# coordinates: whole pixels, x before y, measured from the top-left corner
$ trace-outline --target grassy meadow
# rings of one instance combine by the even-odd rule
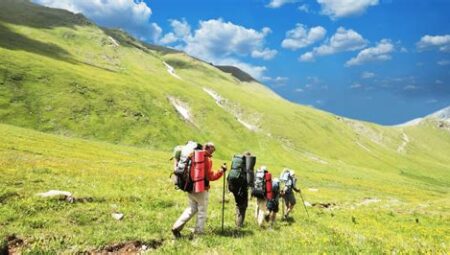
[[[431,118],[418,125],[406,127],[388,127],[349,119],[287,101],[256,81],[244,82],[212,65],[173,50],[139,42],[121,31],[100,28],[80,15],[34,5],[25,0],[0,0],[0,254],[8,251],[13,235],[22,241],[13,251],[29,254],[53,254],[98,251],[110,245],[139,240],[152,248],[148,252],[167,254],[237,254],[363,253],[367,254],[394,253],[448,254],[450,249],[450,133]],[[230,160],[233,154],[249,150],[257,156],[257,166],[266,165],[276,177],[285,166],[295,169],[306,201],[317,206],[308,207],[311,218],[307,217],[297,194],[298,203],[291,221],[278,221],[274,231],[258,228],[253,217],[253,200],[247,214],[246,227],[239,232],[234,229],[234,206],[231,194],[226,194],[225,233],[220,230],[222,181],[213,182],[210,197],[207,234],[190,240],[188,230],[183,231],[185,238],[173,241],[169,229],[188,203],[184,193],[175,190],[170,180],[172,147],[192,139],[200,142],[213,141],[217,146],[214,162],[215,167]],[[70,191],[79,200],[74,203],[35,196],[50,190]],[[190,120],[182,119],[171,98],[181,103],[190,114]],[[110,215],[115,212],[124,213],[124,218],[118,222]],[[178,78],[168,73],[165,62],[174,68]],[[328,209],[319,205],[331,204]]]

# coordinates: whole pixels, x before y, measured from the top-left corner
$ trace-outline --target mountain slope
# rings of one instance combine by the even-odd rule
[[[289,102],[255,81],[244,82],[218,68],[180,52],[139,42],[121,31],[100,28],[82,16],[34,5],[24,0],[0,0],[0,122],[8,125],[3,126],[2,133],[15,139],[1,140],[5,157],[0,165],[3,176],[2,184],[29,199],[31,194],[13,187],[13,183],[23,177],[25,171],[36,166],[49,167],[57,152],[48,153],[58,142],[52,142],[52,136],[34,132],[30,129],[58,135],[56,141],[67,141],[67,154],[60,157],[70,159],[70,153],[77,155],[92,148],[109,151],[110,144],[96,147],[95,142],[85,141],[83,148],[71,147],[72,141],[82,138],[97,142],[139,147],[130,149],[140,151],[130,164],[137,167],[136,172],[116,161],[111,167],[131,173],[117,173],[116,183],[146,173],[145,169],[156,172],[154,176],[166,180],[169,166],[161,163],[167,159],[173,146],[194,139],[200,141],[212,140],[217,146],[216,158],[227,160],[235,153],[250,150],[258,156],[258,165],[265,164],[277,175],[284,166],[296,169],[302,184],[309,187],[320,186],[320,195],[308,194],[316,201],[333,201],[343,204],[351,204],[369,197],[400,200],[416,208],[423,200],[430,200],[433,204],[447,197],[450,184],[450,135],[446,130],[427,122],[417,126],[399,127],[386,127],[339,117],[332,114]],[[77,171],[79,161],[75,160],[73,165],[63,164],[46,176],[53,180],[52,174],[73,177],[67,169]],[[44,156],[46,162],[32,163],[25,160],[34,151]],[[25,156],[7,145],[16,139],[21,142]],[[52,188],[52,182],[45,181],[45,185],[30,185],[33,192]],[[150,164],[142,168],[139,158],[146,150],[154,157],[143,159]],[[108,177],[108,172],[99,164],[88,169]],[[85,160],[110,160],[115,157],[105,153]],[[88,175],[73,181],[80,185],[88,181]],[[161,188],[165,193],[172,188],[166,183]],[[381,251],[389,250],[390,245],[383,243]],[[12,207],[7,207],[12,215],[19,212]],[[432,247],[440,246],[437,242],[426,241]],[[171,218],[175,217],[177,207],[171,209]],[[4,174],[6,169],[15,169],[11,175]],[[156,190],[137,189],[136,192],[152,192]],[[377,232],[373,224],[371,230],[367,237]],[[327,231],[332,233],[333,225],[326,225]],[[34,141],[41,139],[47,142],[36,145]],[[66,187],[64,182],[58,182],[59,187]],[[103,187],[108,193],[114,188]],[[40,202],[30,199],[33,206]],[[15,224],[20,224],[20,219],[14,219]],[[30,231],[28,224],[22,228]],[[146,201],[156,197],[145,197]],[[161,225],[156,231],[164,230]],[[23,130],[12,126],[27,128]]]

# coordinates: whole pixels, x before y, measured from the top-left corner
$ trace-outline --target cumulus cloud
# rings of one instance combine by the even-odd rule
[[[266,7],[271,8],[279,8],[284,5],[290,3],[295,3],[300,1],[298,0],[271,0],[269,4],[266,5]]]
[[[306,47],[324,38],[326,34],[326,29],[321,26],[317,26],[312,28],[308,30],[308,29],[304,24],[297,23],[295,28],[286,32],[286,38],[282,42],[282,47],[293,50]]]
[[[307,62],[314,61],[315,58],[319,56],[323,56],[335,54],[340,52],[351,51],[355,51],[364,48],[367,44],[367,40],[363,38],[360,34],[355,31],[351,29],[346,29],[340,26],[332,37],[319,47],[315,47],[311,52],[307,52],[300,56],[299,60],[303,62]]]
[[[160,39],[160,43],[165,44],[171,44],[177,42],[181,40],[187,40],[191,35],[191,28],[189,24],[183,19],[182,21],[176,20],[170,20],[170,24],[172,28],[173,32],[170,32],[166,34]]]
[[[422,51],[425,50],[432,49],[436,49],[436,48],[443,52],[450,52],[450,35],[438,35],[434,36],[428,35],[426,35],[421,38],[419,42],[416,43],[417,48]]]
[[[298,9],[298,10],[306,13],[310,13],[311,11],[309,5],[305,4],[303,4],[299,6]]]
[[[316,0],[321,6],[322,10],[321,11],[322,14],[329,16],[334,19],[351,16],[359,15],[365,12],[370,6],[375,6],[379,4],[379,0]]]
[[[265,60],[268,60],[274,58],[278,52],[276,51],[278,50],[273,50],[266,48],[262,50],[253,50],[251,54],[252,57],[257,58],[261,58]]]
[[[394,50],[394,46],[391,42],[391,41],[387,39],[382,39],[375,47],[367,48],[359,52],[357,56],[353,58],[346,62],[346,66],[350,66],[361,65],[368,62],[377,61],[385,61],[391,59],[391,55],[390,55]]]
[[[161,35],[162,29],[155,23],[151,23],[149,20],[152,14],[151,8],[143,1],[125,0],[119,0],[115,1],[109,0],[67,0],[63,1],[59,0],[33,0],[35,3],[54,8],[65,9],[75,13],[81,13],[90,19],[102,26],[117,28],[121,28],[129,32],[140,39],[144,40],[157,41]]]
[[[184,51],[188,54],[193,56],[218,65],[233,65],[245,71],[257,79],[262,79],[263,75],[266,70],[266,66],[257,66],[246,63],[239,59],[245,57],[260,58],[266,60],[271,59],[276,56],[278,51],[265,47],[265,39],[271,32],[270,28],[265,27],[260,30],[251,29],[218,19],[211,19],[204,21],[200,21],[197,29],[193,31],[186,21],[171,20],[171,26],[173,31],[164,35],[160,42],[166,44],[177,42],[180,43],[177,48]]]

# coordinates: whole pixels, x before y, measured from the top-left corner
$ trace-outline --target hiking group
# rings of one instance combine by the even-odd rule
[[[280,178],[273,178],[266,166],[262,166],[255,171],[256,157],[249,152],[246,152],[242,155],[234,155],[231,164],[231,168],[227,177],[228,189],[234,196],[236,205],[235,212],[235,223],[237,228],[243,227],[247,208],[250,188],[251,196],[256,198],[255,219],[261,228],[266,221],[270,223],[269,227],[272,228],[279,210],[279,201],[281,197],[284,203],[282,218],[287,220],[296,203],[294,192],[302,192],[296,186],[295,171],[288,169],[283,169]],[[212,156],[215,151],[214,143],[209,142],[203,145],[190,141],[185,145],[175,147],[173,156],[174,162],[174,169],[172,179],[176,188],[186,192],[188,197],[188,206],[172,226],[172,232],[175,238],[181,237],[181,232],[186,223],[197,213],[196,225],[193,231],[194,234],[203,234],[207,217],[207,213],[209,194],[209,182],[220,179],[227,170],[226,162],[216,171],[212,171]],[[222,212],[222,231],[223,229],[223,210]]]

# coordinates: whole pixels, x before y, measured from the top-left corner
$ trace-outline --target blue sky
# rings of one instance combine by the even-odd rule
[[[450,0],[245,0],[154,0],[150,1],[122,0],[32,0],[43,5],[62,8],[81,13],[103,26],[122,28],[142,40],[184,50],[189,54],[215,64],[234,65],[243,69],[290,101],[312,106],[344,116],[388,125],[401,123],[430,113],[450,105]]]

